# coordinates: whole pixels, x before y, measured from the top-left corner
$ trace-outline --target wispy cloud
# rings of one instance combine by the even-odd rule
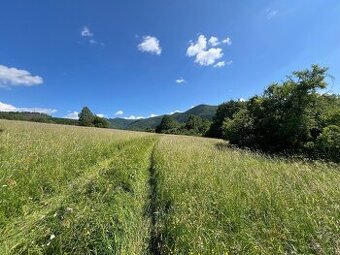
[[[75,111],[73,112],[71,112],[64,116],[64,118],[72,119],[76,120],[79,119],[79,112]]]
[[[124,117],[124,119],[133,120],[145,119],[144,118],[146,117],[140,116],[136,116],[132,115],[128,117]]]
[[[266,13],[265,11],[266,15],[265,13],[267,19],[269,20],[275,17],[278,13],[278,11],[270,8],[266,9]]]
[[[180,79],[176,79],[176,83],[179,84],[186,83],[186,80],[183,78],[178,78]]]
[[[93,37],[94,35],[89,28],[90,27],[84,26],[81,31],[81,36],[84,37]]]
[[[28,86],[26,87],[32,86],[39,85],[43,83],[43,78],[39,76],[35,75],[32,75],[29,71],[15,68],[13,67],[9,67],[2,65],[0,65],[0,87],[19,86]]]
[[[151,36],[145,36],[144,35],[143,40],[137,47],[139,51],[153,54],[160,55],[162,51],[159,40],[155,37]]]
[[[155,114],[151,114],[150,113],[149,118],[155,117],[159,116]]]
[[[230,65],[234,62],[231,60],[229,61],[221,61],[215,64],[214,67],[216,68],[220,68],[225,66],[226,65]]]
[[[223,39],[222,43],[225,44],[229,45],[229,47],[232,43],[232,42],[231,38],[227,37],[228,38]]]
[[[222,48],[216,46],[220,45],[221,43],[217,37],[213,36],[212,35],[208,41],[207,37],[204,35],[199,35],[199,36],[196,42],[191,41],[186,53],[187,57],[195,57],[195,62],[201,65],[202,66],[207,66],[216,65],[216,62],[219,62],[218,66],[221,67],[223,61],[218,61],[223,57],[224,53]],[[231,39],[228,37],[222,41],[222,45],[223,44],[231,45]]]
[[[97,114],[95,115],[101,118],[105,118],[105,114],[104,114],[98,113],[100,114]]]
[[[36,108],[18,107],[14,106],[10,104],[5,104],[7,103],[0,102],[0,111],[5,112],[32,112],[48,114],[52,114],[57,112],[58,111],[54,109],[42,108]]]
[[[172,115],[176,113],[181,113],[183,111],[177,110],[170,112],[169,115]]]
[[[84,39],[88,40],[89,43],[93,45],[99,45],[103,47],[105,44],[103,42],[99,42],[95,37],[94,33],[92,32],[88,26],[83,26],[82,30],[81,31],[81,36],[85,38]]]
[[[118,110],[115,114],[116,116],[120,116],[124,114],[125,113],[121,110]]]

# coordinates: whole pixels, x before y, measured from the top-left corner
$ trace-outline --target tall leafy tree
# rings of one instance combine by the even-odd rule
[[[225,119],[226,118],[232,118],[233,114],[234,114],[240,110],[245,108],[245,104],[244,102],[231,100],[220,105],[219,106],[213,119],[213,123],[211,124],[210,128],[207,133],[207,136],[212,137],[222,137],[223,133],[222,126]]]
[[[85,106],[85,108],[84,106],[79,114],[79,124],[82,126],[94,126],[95,115],[91,112],[89,108]]]
[[[156,131],[158,133],[164,133],[168,131],[179,127],[179,125],[171,116],[167,115],[165,115],[162,119],[160,124],[157,126]]]

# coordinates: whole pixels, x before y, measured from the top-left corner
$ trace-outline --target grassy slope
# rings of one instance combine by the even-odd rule
[[[166,254],[340,254],[340,237],[339,233],[340,219],[340,166],[330,167],[324,164],[306,164],[299,162],[287,162],[241,151],[229,149],[219,141],[187,137],[166,137],[159,143],[155,153],[156,171],[158,175],[158,216],[156,230],[161,240],[161,250]]]
[[[149,158],[156,139],[152,136],[143,134],[41,124],[17,122],[0,121],[0,127],[6,129],[0,135],[0,254],[62,254],[66,253],[79,254],[144,254],[148,248],[150,219],[145,216],[149,193]]]
[[[0,254],[147,254],[158,252],[165,254],[318,254],[335,254],[340,252],[340,193],[338,185],[340,181],[340,169],[338,165],[310,164],[299,162],[287,162],[237,150],[228,149],[220,140],[175,136],[163,136],[140,133],[0,120],[0,155]]]

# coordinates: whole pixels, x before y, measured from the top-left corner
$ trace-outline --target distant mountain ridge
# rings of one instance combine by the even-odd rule
[[[151,129],[155,129],[160,123],[164,115],[159,115],[161,116],[146,118],[144,119],[132,120],[121,118],[108,119],[111,124],[111,128],[129,130],[135,130],[137,131]],[[208,120],[212,120],[216,112],[218,106],[214,106],[202,104],[181,113],[175,113],[171,115],[173,119],[183,124],[187,120],[190,115],[195,115]]]

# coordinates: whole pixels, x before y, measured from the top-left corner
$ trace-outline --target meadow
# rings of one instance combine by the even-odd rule
[[[0,254],[204,254],[340,254],[340,168],[338,164],[277,158],[231,148],[223,140],[124,131],[0,120]]]

